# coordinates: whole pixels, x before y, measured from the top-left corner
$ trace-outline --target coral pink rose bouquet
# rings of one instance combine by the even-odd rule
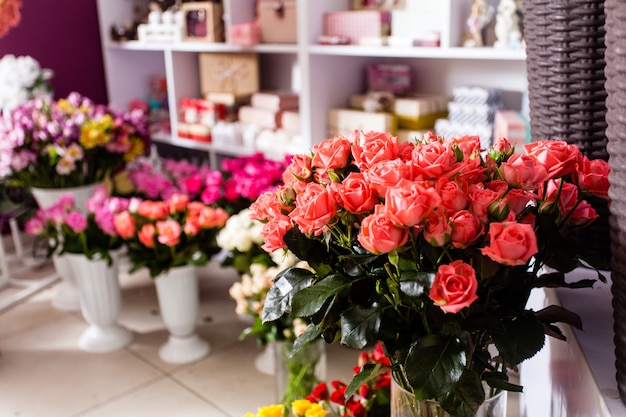
[[[556,322],[581,326],[578,315],[555,304],[537,312],[525,307],[532,289],[543,287],[590,287],[595,280],[568,282],[565,273],[582,266],[602,269],[568,238],[570,233],[591,223],[598,216],[585,198],[607,198],[609,164],[600,160],[587,160],[573,144],[547,140],[526,145],[526,153],[515,153],[504,138],[488,150],[480,149],[479,137],[462,137],[446,140],[428,133],[423,140],[400,144],[391,134],[355,132],[347,137],[338,136],[315,145],[310,155],[296,155],[284,173],[284,186],[260,196],[251,208],[255,218],[264,222],[264,249],[271,252],[286,247],[313,269],[290,268],[279,274],[268,293],[262,319],[271,322],[285,315],[308,318],[313,322],[295,344],[321,337],[359,350],[381,341],[396,382],[414,393],[417,400],[434,399],[452,416],[470,417],[494,390],[522,390],[508,380],[507,372],[542,349],[546,335],[565,339]],[[356,382],[366,380],[375,369],[367,368],[354,378]],[[348,398],[358,386],[357,382],[347,387]]]
[[[147,200],[133,199],[127,209],[116,214],[113,220],[115,230],[124,241],[127,255],[131,263],[130,273],[145,267],[153,278],[173,267],[188,265],[204,266],[212,256],[221,250],[216,241],[216,235],[225,224],[229,216],[222,208],[214,208],[198,201],[190,201],[186,194],[174,194],[166,200]]]

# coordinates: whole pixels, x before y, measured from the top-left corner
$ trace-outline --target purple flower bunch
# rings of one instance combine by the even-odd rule
[[[124,113],[110,106],[95,104],[92,100],[73,91],[65,98],[54,101],[46,97],[29,100],[18,107],[7,117],[0,119],[0,175],[18,185],[42,188],[69,188],[103,181],[107,176],[124,168],[127,163],[144,154],[149,145],[148,125],[145,113],[139,109]]]
[[[139,200],[110,196],[105,186],[98,186],[86,205],[86,213],[80,208],[76,206],[73,195],[68,193],[59,198],[55,204],[47,208],[37,210],[34,216],[25,222],[25,231],[30,235],[47,237],[50,241],[49,254],[82,253],[91,259],[111,259],[111,252],[120,249],[124,242],[117,232],[114,223],[115,215],[126,210],[133,204],[138,204]]]

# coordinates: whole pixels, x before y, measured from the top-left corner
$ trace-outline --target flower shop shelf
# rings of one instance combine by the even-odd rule
[[[441,0],[435,3],[443,9],[440,25],[441,47],[360,46],[352,45],[319,45],[318,40],[324,33],[324,17],[326,13],[351,9],[353,2],[349,0],[296,0],[297,42],[288,44],[261,44],[245,47],[230,43],[228,33],[230,26],[254,20],[254,0],[223,0],[226,43],[197,42],[155,43],[132,41],[118,43],[110,40],[109,31],[110,25],[128,20],[132,14],[131,3],[126,0],[98,0],[98,10],[109,101],[119,106],[126,106],[131,100],[148,96],[150,78],[157,75],[166,79],[171,124],[175,133],[180,99],[184,97],[201,97],[198,56],[203,53],[239,53],[256,52],[259,57],[259,86],[260,90],[277,89],[292,89],[299,92],[300,134],[303,145],[313,145],[327,137],[329,129],[329,109],[346,107],[350,96],[365,93],[365,67],[376,63],[407,64],[414,75],[414,91],[420,93],[451,94],[455,86],[468,85],[505,90],[505,107],[514,110],[521,110],[526,87],[525,51],[521,50],[505,50],[490,48],[461,48],[463,27],[472,0]],[[173,142],[182,145],[194,143],[181,142],[174,138]]]

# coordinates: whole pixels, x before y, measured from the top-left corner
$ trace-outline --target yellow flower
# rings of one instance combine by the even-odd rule
[[[67,99],[63,98],[57,101],[57,103],[58,107],[69,114],[71,114],[75,111],[75,107],[71,105]]]
[[[130,162],[134,160],[138,156],[143,155],[145,151],[145,144],[143,140],[138,138],[132,138],[131,141],[131,146],[129,150],[125,153],[123,157],[126,162]]]
[[[317,403],[313,403],[310,408],[307,409],[304,416],[307,417],[324,417],[328,415],[329,413],[328,411],[324,409],[321,405]]]
[[[282,417],[283,415],[283,410],[284,408],[282,404],[278,405],[274,405],[263,407],[258,409],[258,412],[257,417]]]
[[[101,116],[98,120],[86,121],[84,125],[81,128],[81,134],[79,141],[85,149],[91,149],[95,147],[105,145],[110,139],[108,132],[112,126],[113,120],[109,114]]]
[[[325,417],[329,412],[323,408],[320,404],[312,402],[306,399],[300,399],[292,402],[291,406],[293,411],[294,417]]]

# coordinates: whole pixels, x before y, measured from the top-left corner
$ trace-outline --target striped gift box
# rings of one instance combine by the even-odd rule
[[[452,121],[464,124],[479,125],[493,125],[496,111],[503,107],[499,105],[475,104],[470,104],[455,102],[450,102],[448,105],[448,119]]]
[[[465,86],[460,86],[453,89],[453,97],[455,102],[470,104],[485,104],[493,106],[502,106],[503,104],[502,89]]]
[[[448,139],[457,136],[474,135],[479,136],[481,145],[485,149],[491,146],[493,131],[491,126],[465,124],[451,121],[448,119],[438,119],[435,123],[435,133]]]
[[[324,18],[324,35],[329,36],[347,36],[352,44],[358,44],[361,38],[383,36],[390,36],[390,31],[391,15],[389,11],[369,10],[355,10],[351,11],[344,11],[325,13]]]

